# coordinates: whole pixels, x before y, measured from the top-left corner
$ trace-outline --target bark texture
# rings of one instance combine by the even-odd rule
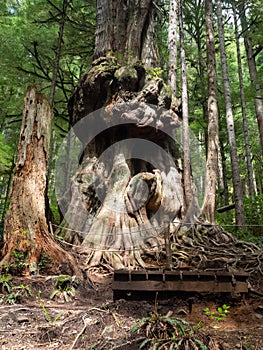
[[[246,6],[242,1],[238,6],[238,10],[241,21],[242,30],[243,34],[246,53],[250,76],[251,84],[255,92],[255,101],[254,99],[255,107],[256,117],[258,125],[260,142],[261,148],[261,156],[263,156],[263,110],[262,91],[262,87],[258,80],[258,75],[257,71],[255,54],[251,40],[251,36],[248,22],[246,16]]]
[[[180,219],[185,211],[185,195],[182,183],[182,170],[179,166],[180,147],[176,142],[176,133],[181,124],[178,106],[172,102],[172,92],[151,68],[155,65],[158,56],[154,42],[154,14],[155,6],[151,0],[122,1],[118,0],[97,0],[97,21],[95,59],[91,67],[81,80],[69,103],[69,110],[72,122],[76,134],[82,142],[83,148],[79,167],[73,179],[71,189],[61,200],[64,206],[65,218],[62,233],[67,241],[81,245],[80,252],[87,255],[88,267],[105,263],[115,268],[155,265],[163,265],[163,253],[165,249],[165,235],[166,229],[174,218]]]
[[[14,174],[10,202],[10,206],[5,220],[4,231],[4,241],[2,266],[9,266],[11,270],[16,263],[16,257],[20,256],[21,273],[29,273],[34,274],[38,273],[37,263],[40,261],[42,254],[52,262],[52,269],[54,273],[58,273],[62,267],[69,273],[74,273],[79,277],[81,277],[72,257],[57,244],[56,244],[48,230],[45,214],[45,200],[46,180],[47,162],[50,138],[52,114],[48,100],[42,94],[38,94],[35,87],[29,87],[25,95],[23,117],[18,149],[18,156]]]
[[[215,223],[215,210],[216,192],[218,173],[218,146],[219,142],[218,137],[218,116],[217,93],[217,81],[215,51],[215,45],[213,25],[213,10],[212,1],[206,0],[205,2],[206,24],[206,38],[207,56],[208,78],[208,90],[209,94],[207,106],[208,106],[208,137],[206,171],[206,180],[204,202],[203,201],[202,212],[203,216],[211,223]]]
[[[190,206],[193,199],[193,192],[191,176],[191,171],[190,148],[190,132],[189,127],[188,104],[187,77],[187,70],[185,53],[184,40],[183,16],[182,9],[182,3],[183,2],[179,1],[179,28],[180,44],[181,66],[182,93],[182,113],[183,125],[182,129],[183,147],[183,167],[184,187],[185,193],[186,207]]]
[[[239,38],[237,18],[236,10],[233,4],[233,10],[235,29],[235,37],[237,53],[238,73],[239,79],[240,95],[242,114],[243,125],[243,129],[245,148],[245,153],[248,177],[247,181],[248,183],[249,195],[254,202],[255,196],[255,191],[253,171],[252,158],[250,147],[249,133],[247,120],[246,105],[243,76],[242,59]]]
[[[127,54],[142,59],[145,37],[147,37],[150,20],[152,4],[152,0],[130,0],[126,1],[120,0],[97,0],[97,24],[95,45],[96,47],[94,56],[96,57],[104,56],[110,52],[117,52],[120,54]]]
[[[169,21],[168,37],[169,59],[168,65],[169,67],[168,72],[169,70],[168,77],[168,84],[170,87],[172,92],[176,97],[176,83],[177,61],[177,53],[178,31],[178,0],[170,0]]]
[[[157,256],[164,248],[164,229],[175,217],[180,218],[184,209],[184,193],[182,183],[182,173],[178,163],[180,152],[173,136],[181,124],[179,115],[170,108],[172,100],[170,91],[160,78],[153,77],[140,62],[131,63],[124,66],[114,57],[101,57],[94,62],[90,70],[86,73],[72,97],[70,104],[71,117],[75,124],[75,132],[82,141],[84,150],[81,159],[81,164],[73,179],[70,193],[63,199],[67,206],[64,223],[65,227],[62,231],[67,241],[77,244],[82,244],[81,252],[86,254],[89,267],[106,261],[116,268],[135,265],[146,266],[143,257],[154,256],[154,264],[158,261]],[[107,151],[110,147],[113,154],[112,159]],[[96,135],[96,137],[89,136],[89,132]],[[99,132],[102,125],[104,132]],[[101,110],[96,109],[103,106]]]
[[[224,90],[224,94],[226,111],[226,115],[227,127],[230,150],[232,172],[234,193],[234,198],[236,213],[236,225],[242,227],[245,222],[244,216],[243,193],[242,185],[240,176],[238,160],[235,133],[234,120],[231,97],[231,93],[228,70],[226,58],[225,40],[224,35],[224,30],[222,16],[222,8],[221,1],[217,0],[217,7],[218,27],[220,47],[220,53],[222,73]]]

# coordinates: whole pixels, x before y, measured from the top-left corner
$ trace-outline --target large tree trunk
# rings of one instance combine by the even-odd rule
[[[106,55],[110,52],[117,52],[119,55],[136,57],[141,60],[144,46],[144,42],[151,24],[150,18],[153,5],[151,0],[136,0],[132,1],[114,0],[97,0],[97,22],[95,47],[95,58]]]
[[[154,6],[151,0],[139,0],[132,2],[99,0],[97,4],[97,22],[95,60],[92,66],[81,80],[70,101],[69,108],[73,127],[76,134],[80,139],[83,147],[79,167],[73,178],[71,188],[60,201],[65,218],[61,232],[67,241],[81,246],[80,252],[87,255],[88,267],[107,262],[113,267],[158,265],[163,263],[162,253],[165,249],[165,240],[164,233],[174,218],[181,219],[185,209],[185,197],[182,181],[182,171],[179,166],[180,150],[180,141],[176,137],[176,133],[181,123],[178,111],[172,108],[172,95],[170,90],[159,77],[155,76],[145,64],[153,66],[153,57],[159,57],[155,52],[156,47],[151,41],[154,35]]]
[[[45,97],[37,92],[35,87],[29,87],[25,95],[23,117],[18,150],[18,156],[13,181],[9,209],[5,219],[3,257],[1,265],[9,268],[11,272],[28,273],[35,274],[39,271],[37,265],[40,260],[44,256],[49,259],[52,263],[49,273],[58,273],[62,267],[64,272],[73,273],[80,277],[81,276],[72,256],[61,248],[54,240],[48,230],[45,214],[45,197],[46,181],[47,161],[50,138],[52,115],[49,103]],[[20,264],[19,271],[17,271],[16,260],[17,255],[20,257]]]
[[[75,132],[82,141],[84,150],[81,159],[81,164],[72,181],[71,194],[64,209],[65,219],[62,233],[67,241],[76,244],[82,243],[81,252],[88,255],[87,259],[89,266],[97,265],[104,261],[115,267],[120,267],[136,265],[145,266],[142,256],[154,256],[154,263],[158,262],[157,256],[164,248],[163,232],[176,216],[181,219],[181,215],[185,210],[181,171],[178,166],[179,146],[176,142],[175,130],[180,127],[179,117],[173,110],[169,110],[172,101],[171,94],[160,78],[150,78],[142,64],[138,62],[124,66],[118,63],[114,57],[98,59],[82,79],[71,100],[70,109],[73,120],[78,121],[74,126]],[[97,100],[105,107],[91,114],[91,110],[96,109]],[[67,202],[66,196],[61,203]]]

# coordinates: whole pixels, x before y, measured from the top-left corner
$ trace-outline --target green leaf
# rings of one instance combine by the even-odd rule
[[[59,321],[59,318],[64,314],[60,312],[58,315],[56,315],[53,321],[55,323],[58,319]]]
[[[152,349],[153,350],[157,350],[158,349],[159,343],[157,340],[156,342],[154,342]]]
[[[199,350],[208,350],[208,349],[205,344],[197,339],[194,339],[194,343],[197,345]]]
[[[70,301],[69,300],[68,296],[67,291],[63,291],[63,295],[66,302]]]
[[[55,290],[51,293],[50,298],[51,299],[53,299],[59,291],[60,290]]]
[[[11,291],[11,286],[7,283],[4,284],[9,294]]]
[[[149,321],[149,320],[148,316],[147,318],[143,318],[137,323],[132,327],[131,332],[133,333],[137,332],[137,331],[141,326],[143,324],[147,321]]]
[[[140,345],[139,349],[144,349],[142,348],[152,340],[150,339],[148,339],[148,338],[144,340]]]

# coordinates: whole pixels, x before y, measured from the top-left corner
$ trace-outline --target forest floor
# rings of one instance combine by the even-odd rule
[[[115,349],[138,350],[145,335],[131,332],[132,327],[140,320],[155,310],[160,316],[168,313],[174,317],[183,318],[191,324],[197,324],[201,321],[202,327],[198,332],[202,333],[203,338],[213,337],[216,341],[215,349],[234,350],[263,350],[263,298],[254,294],[247,294],[242,297],[228,297],[220,295],[206,295],[202,294],[184,295],[179,295],[157,301],[153,300],[114,300],[111,285],[113,276],[94,274],[91,277],[92,283],[81,284],[76,289],[75,297],[71,297],[67,292],[68,301],[62,294],[57,293],[53,299],[49,298],[55,289],[54,284],[54,278],[48,278],[44,276],[12,278],[12,292],[1,294],[3,299],[0,305],[0,346],[1,350],[40,349],[59,349],[63,350],[76,349]],[[214,320],[209,316],[205,314],[204,309],[215,310],[224,304],[230,307],[228,315],[221,321]],[[26,292],[30,289],[32,295],[26,297]],[[20,296],[11,295],[16,290]],[[9,303],[16,300],[14,305]]]

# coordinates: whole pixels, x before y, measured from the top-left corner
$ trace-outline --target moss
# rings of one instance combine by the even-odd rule
[[[119,82],[123,89],[130,91],[135,91],[137,86],[138,79],[138,75],[136,70],[133,66],[127,65],[128,66],[123,66],[116,70],[114,75],[115,77]]]

